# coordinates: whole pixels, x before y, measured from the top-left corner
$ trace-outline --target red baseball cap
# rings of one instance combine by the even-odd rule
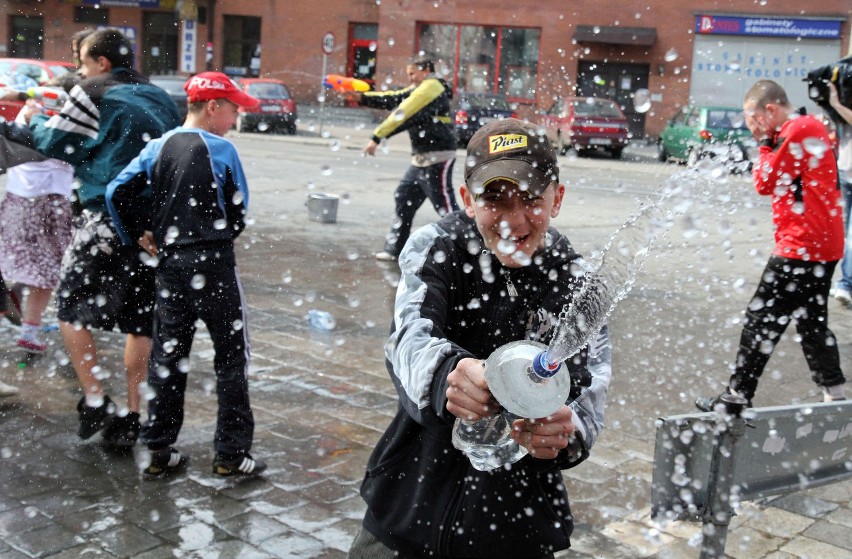
[[[211,71],[200,73],[190,78],[183,86],[188,95],[188,102],[200,102],[218,99],[225,99],[239,106],[250,108],[257,106],[261,101],[241,91],[234,84],[225,73]]]

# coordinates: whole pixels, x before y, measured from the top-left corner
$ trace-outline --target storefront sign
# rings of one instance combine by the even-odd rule
[[[802,19],[782,18],[697,15],[695,33],[702,34],[762,36],[779,37],[789,37],[815,39],[839,39],[842,22],[837,20]]]
[[[160,8],[160,0],[82,0],[82,5],[100,6],[107,7],[111,6],[116,7],[128,7],[151,8]]]
[[[193,20],[184,20],[182,24],[181,40],[180,71],[187,73],[196,73],[196,53],[197,31],[197,22]]]

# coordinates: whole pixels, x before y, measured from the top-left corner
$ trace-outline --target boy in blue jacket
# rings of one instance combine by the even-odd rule
[[[150,480],[185,467],[188,459],[171,446],[176,441],[183,421],[186,378],[196,319],[202,319],[209,330],[215,351],[214,363],[219,404],[214,449],[213,473],[222,476],[260,474],[267,466],[249,454],[255,425],[249,401],[247,376],[250,347],[247,331],[246,304],[235,261],[233,243],[245,227],[244,217],[249,199],[246,179],[234,145],[222,137],[236,122],[238,106],[253,107],[260,102],[238,90],[225,74],[209,71],[190,78],[184,86],[188,94],[189,112],[185,123],[149,144],[107,187],[106,202],[122,242],[130,245],[139,239],[139,244],[157,260],[153,345],[147,380],[156,395],[149,401],[148,418],[140,436],[152,455],[142,474]]]

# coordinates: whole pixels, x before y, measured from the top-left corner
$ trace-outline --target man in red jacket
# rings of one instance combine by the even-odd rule
[[[758,194],[771,196],[772,216],[775,232],[775,247],[763,272],[759,286],[748,306],[735,367],[726,392],[743,397],[751,404],[761,375],[776,345],[791,319],[795,319],[805,357],[815,383],[822,388],[825,402],[845,399],[845,379],[841,369],[836,338],[828,327],[827,307],[831,278],[844,249],[841,193],[838,186],[837,168],[826,127],[814,117],[800,114],[792,107],[783,88],[771,80],[757,81],[744,98],[746,124],[760,144],[759,159],[753,170],[753,180]],[[722,396],[696,399],[696,406],[704,411],[712,411]]]

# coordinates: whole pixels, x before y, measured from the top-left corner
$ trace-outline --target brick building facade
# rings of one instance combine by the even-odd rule
[[[707,104],[738,105],[744,90],[757,79],[768,77],[784,83],[796,103],[807,103],[807,92],[800,79],[807,69],[835,61],[850,50],[850,0],[823,0],[817,10],[802,11],[802,2],[785,0],[763,3],[750,0],[697,0],[688,3],[669,0],[599,0],[595,2],[464,0],[325,0],[318,2],[295,0],[0,0],[0,56],[68,59],[69,35],[86,27],[115,26],[134,37],[138,68],[147,73],[189,73],[210,68],[236,75],[259,75],[284,79],[299,102],[314,103],[322,91],[323,35],[333,34],[334,44],[326,58],[327,72],[358,76],[374,81],[376,88],[405,84],[404,63],[420,51],[437,58],[440,72],[454,88],[505,93],[517,105],[520,116],[531,117],[535,111],[546,110],[557,96],[579,93],[616,99],[631,117],[636,133],[655,137],[672,114],[691,99]],[[647,89],[652,102],[648,112],[636,111],[631,100],[638,89]]]

